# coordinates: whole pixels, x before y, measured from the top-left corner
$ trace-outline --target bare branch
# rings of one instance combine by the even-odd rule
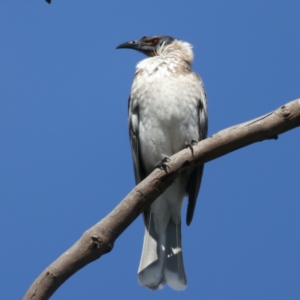
[[[177,174],[188,166],[202,164],[254,143],[269,139],[277,139],[278,135],[294,128],[300,126],[300,98],[284,105],[272,112],[251,121],[234,126],[221,131],[201,142],[194,148],[194,156],[189,149],[185,149],[172,156],[168,166],[167,171],[156,169],[143,181],[133,189],[113,211],[103,219],[91,228],[85,232],[79,240],[41,273],[28,290],[23,299],[26,300],[48,299],[69,277],[86,265],[112,250],[115,241],[124,230],[136,219],[138,215],[156,199],[172,182],[176,177]]]

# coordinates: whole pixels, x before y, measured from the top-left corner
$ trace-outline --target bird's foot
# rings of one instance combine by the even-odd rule
[[[189,148],[191,150],[192,154],[193,157],[194,155],[193,145],[194,146],[198,144],[199,143],[195,140],[191,140],[191,142],[187,142],[186,140],[185,144],[185,148]]]
[[[167,168],[169,168],[169,167],[166,163],[170,161],[170,158],[166,156],[163,159],[155,165],[155,168],[158,168],[165,171],[166,172],[167,172]]]

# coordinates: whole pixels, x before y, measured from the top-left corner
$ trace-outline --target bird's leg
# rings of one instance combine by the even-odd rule
[[[170,161],[170,158],[166,156],[162,159],[162,160],[155,165],[155,168],[158,168],[165,171],[167,174],[167,168],[169,168],[169,167],[166,163]]]
[[[192,154],[193,157],[194,155],[193,145],[194,146],[198,144],[199,143],[195,140],[191,140],[191,142],[187,142],[186,140],[185,144],[185,148],[189,148],[191,150]]]

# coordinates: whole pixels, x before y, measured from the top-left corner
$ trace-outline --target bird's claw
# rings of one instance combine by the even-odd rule
[[[163,171],[167,172],[167,168],[169,168],[169,167],[166,163],[170,161],[170,158],[166,156],[167,157],[165,157],[159,162],[155,165],[155,168],[159,168],[161,170],[165,170]]]
[[[191,142],[187,142],[186,140],[185,144],[185,148],[189,148],[191,150],[192,154],[193,157],[194,155],[193,145],[194,146],[198,144],[199,143],[195,140],[191,140]]]

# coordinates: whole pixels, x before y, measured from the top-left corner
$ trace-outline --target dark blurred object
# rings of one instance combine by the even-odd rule
[[[51,0],[46,0],[47,3],[51,4]]]

